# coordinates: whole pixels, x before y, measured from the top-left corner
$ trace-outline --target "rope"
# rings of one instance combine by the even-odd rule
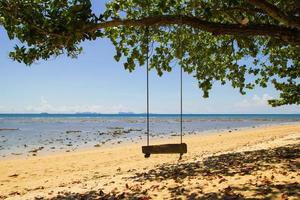
[[[149,39],[148,26],[146,30],[147,40],[147,53],[146,68],[147,84],[147,146],[149,146]]]
[[[180,142],[182,145],[183,137],[183,85],[182,81],[183,82],[182,78],[183,74],[182,61],[183,57],[182,44],[182,39],[180,39],[180,45],[181,57],[180,74]],[[181,24],[182,22],[182,14],[181,16]],[[182,35],[182,32],[181,33]]]
[[[181,96],[183,96],[182,92],[183,94],[182,79],[182,72],[183,70],[181,65],[180,72],[180,129],[181,133],[180,138],[180,143],[182,143],[183,137],[183,105],[182,101],[183,97]]]
[[[148,130],[150,130],[149,125],[149,120],[150,122],[149,117],[149,28],[147,25],[146,29],[147,51],[146,65],[147,87],[147,146],[149,146],[150,131]],[[149,0],[147,0],[147,13],[148,11],[147,15],[149,15],[150,9],[149,7],[150,3],[149,5]]]

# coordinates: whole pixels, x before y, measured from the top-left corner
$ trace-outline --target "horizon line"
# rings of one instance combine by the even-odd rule
[[[19,112],[21,113],[0,113],[0,115],[145,115],[148,113],[139,113],[129,112],[109,113],[101,113],[85,112],[65,113],[50,113],[46,112],[36,113],[23,113]],[[300,113],[183,113],[183,115],[300,115]],[[149,115],[180,115],[180,113],[149,113]]]

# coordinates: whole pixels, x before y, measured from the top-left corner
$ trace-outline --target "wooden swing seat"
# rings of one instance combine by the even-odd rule
[[[166,144],[156,145],[142,146],[142,151],[145,155],[145,157],[150,157],[151,154],[179,154],[181,155],[187,153],[187,144],[185,143],[181,143],[177,144]]]

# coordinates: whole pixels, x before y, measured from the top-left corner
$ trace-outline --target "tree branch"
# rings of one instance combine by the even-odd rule
[[[279,9],[279,8],[272,4],[264,0],[246,0],[246,2],[263,10],[270,16],[280,22],[286,25],[287,26],[300,29],[300,20],[298,19],[292,18],[288,16]]]
[[[295,43],[300,44],[300,30],[285,27],[277,25],[255,24],[248,25],[232,24],[226,24],[210,22],[202,20],[196,17],[184,16],[162,15],[164,16],[157,16],[147,17],[140,19],[135,20],[133,19],[115,19],[111,21],[103,22],[100,23],[95,26],[89,27],[87,31],[95,31],[101,29],[112,27],[123,26],[164,26],[177,24],[180,25],[187,25],[192,27],[196,29],[200,29],[204,31],[209,32],[215,35],[223,35],[246,36],[265,36],[274,37],[289,43]]]

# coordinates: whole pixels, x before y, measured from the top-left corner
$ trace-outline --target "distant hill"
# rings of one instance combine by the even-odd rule
[[[133,112],[118,112],[118,114],[124,115],[125,114],[136,114]]]

